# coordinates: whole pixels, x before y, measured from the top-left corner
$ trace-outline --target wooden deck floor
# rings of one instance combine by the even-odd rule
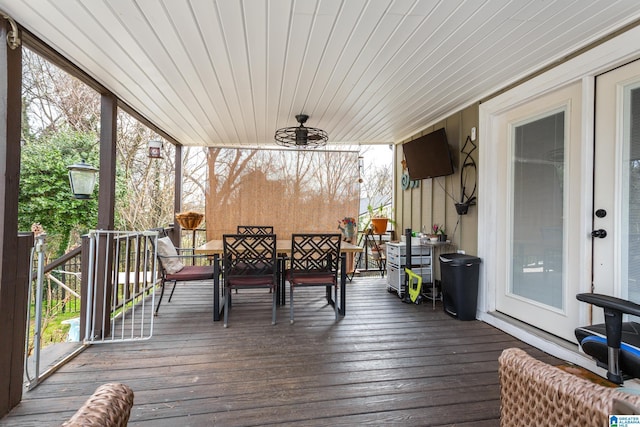
[[[75,412],[100,384],[113,381],[127,383],[135,391],[135,402],[130,421],[131,426],[236,426],[275,425],[316,426],[339,425],[442,425],[495,426],[499,424],[498,356],[505,347],[520,347],[542,360],[553,361],[551,357],[482,322],[456,320],[443,313],[441,306],[403,304],[396,295],[386,292],[386,280],[379,278],[357,278],[348,285],[347,316],[335,324],[333,310],[326,305],[321,289],[301,289],[296,295],[296,324],[290,325],[288,317],[289,306],[279,307],[277,325],[270,324],[270,295],[263,289],[235,295],[228,328],[212,322],[211,287],[196,283],[180,284],[171,304],[164,304],[156,321],[154,336],[150,341],[92,346],[35,389],[25,393],[21,404],[0,421],[1,426],[58,426]]]

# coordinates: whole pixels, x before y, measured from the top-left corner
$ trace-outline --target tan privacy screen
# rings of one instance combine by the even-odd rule
[[[208,186],[206,190],[206,210],[205,214],[207,240],[218,239],[225,233],[235,233],[237,225],[272,225],[278,238],[290,238],[292,232],[338,232],[338,221],[347,216],[357,218],[359,206],[358,153],[354,151],[280,150],[260,150],[217,148],[210,148],[208,152]]]

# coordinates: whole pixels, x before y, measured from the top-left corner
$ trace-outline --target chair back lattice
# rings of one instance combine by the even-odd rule
[[[272,226],[245,225],[244,225],[237,225],[237,234],[274,234],[274,227]]]
[[[337,272],[340,264],[340,254],[341,234],[322,234],[314,233],[312,234],[292,234],[292,246],[290,262],[292,272]]]
[[[276,236],[273,234],[225,234],[223,237],[223,265],[225,277],[244,276],[266,276],[273,275],[276,271],[277,266],[276,249]]]

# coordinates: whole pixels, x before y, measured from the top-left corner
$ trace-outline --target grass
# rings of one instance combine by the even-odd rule
[[[70,328],[70,324],[62,324],[63,321],[81,316],[79,311],[69,311],[63,312],[58,309],[62,306],[63,301],[54,300],[47,306],[43,306],[43,310],[41,339],[42,347],[55,343],[66,342]],[[30,309],[29,342],[30,340],[29,351],[30,355],[33,347],[33,336],[35,332],[35,304],[31,304]]]
[[[46,327],[42,333],[43,341],[43,345],[47,345],[49,343],[58,343],[67,341],[68,333],[70,329],[70,324],[62,324],[63,321],[74,318],[79,317],[80,312],[68,313],[59,313],[49,320]]]

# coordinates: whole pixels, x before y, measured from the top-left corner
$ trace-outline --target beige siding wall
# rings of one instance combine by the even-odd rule
[[[479,115],[478,110],[478,103],[452,115],[406,140],[403,143],[443,127],[445,128],[449,144],[452,150],[455,172],[452,176],[421,180],[418,188],[403,190],[401,185],[403,152],[401,143],[395,146],[396,154],[396,162],[394,166],[395,184],[394,192],[395,196],[396,238],[407,228],[411,228],[416,231],[420,231],[423,225],[429,230],[434,223],[445,225],[448,236],[458,249],[464,250],[467,254],[476,255],[478,246],[478,221],[477,206],[471,206],[467,215],[458,215],[455,208],[455,203],[460,201],[461,192],[460,183],[460,174],[464,157],[460,152],[473,127],[478,130]],[[471,154],[477,165],[480,140],[476,138],[474,142],[478,148]],[[467,182],[473,184],[473,177],[469,177]]]

